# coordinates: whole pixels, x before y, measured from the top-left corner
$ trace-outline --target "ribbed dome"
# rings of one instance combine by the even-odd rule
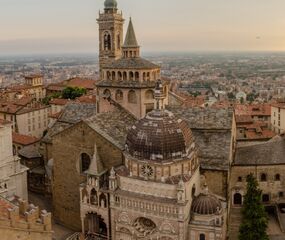
[[[220,211],[222,206],[221,207],[221,203],[218,198],[212,195],[208,194],[200,194],[198,197],[193,200],[191,209],[194,213],[202,215],[211,215],[216,213]]]
[[[136,158],[144,160],[152,160],[161,162],[171,160],[180,159],[188,156],[191,146],[193,142],[192,132],[185,121],[178,119],[170,112],[166,110],[153,110],[152,112],[148,113],[146,117],[138,121],[128,132],[126,141],[127,149],[130,155]]]
[[[115,0],[105,0],[104,6],[105,4],[105,9],[116,9],[117,7],[117,1]]]

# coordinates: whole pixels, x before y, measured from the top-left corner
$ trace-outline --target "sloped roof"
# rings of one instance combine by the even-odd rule
[[[138,43],[136,37],[134,29],[132,22],[132,21],[131,17],[130,19],[126,35],[123,47],[138,47]]]
[[[96,104],[85,103],[75,102],[71,102],[66,105],[63,109],[60,115],[57,120],[53,125],[49,127],[47,132],[45,136],[43,137],[42,141],[45,142],[51,142],[53,136],[68,128],[86,118],[88,118],[96,114]]]
[[[261,144],[254,145],[237,148],[236,154],[234,162],[234,165],[252,166],[259,165],[274,165],[285,164],[285,139],[280,139],[282,140],[272,142],[272,141]]]
[[[12,135],[13,143],[19,144],[22,145],[30,145],[35,143],[39,141],[41,139],[36,138],[36,137],[24,135],[17,133],[13,132]]]
[[[116,107],[116,109],[112,112],[101,113],[84,120],[84,122],[98,133],[116,146],[122,150],[124,150],[127,133],[131,127],[137,120],[129,113],[122,108]]]
[[[173,108],[169,108],[176,116],[187,121],[191,129],[195,139],[195,143],[197,144],[199,149],[198,154],[200,161],[202,169],[225,170],[229,170],[229,161],[231,148],[232,132],[231,133],[232,128],[233,112],[231,109],[223,109],[201,108],[192,108],[177,107]]]
[[[135,69],[133,70],[140,69],[156,69],[161,67],[143,58],[139,57],[134,57],[136,58],[121,58],[117,60],[116,60],[109,64],[103,67],[103,69],[123,69],[121,70],[128,69]]]

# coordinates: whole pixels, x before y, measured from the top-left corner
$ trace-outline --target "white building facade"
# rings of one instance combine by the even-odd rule
[[[27,171],[28,169],[24,166],[20,164],[20,159],[16,156],[13,155],[12,138],[12,125],[10,122],[0,119],[0,196],[8,199],[14,197],[12,196],[17,196],[23,199],[27,199],[28,196],[27,191]]]

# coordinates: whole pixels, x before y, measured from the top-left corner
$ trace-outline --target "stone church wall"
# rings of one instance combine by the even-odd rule
[[[85,175],[80,173],[80,155],[84,153],[88,154],[91,159],[94,152],[94,144],[96,142],[99,155],[103,164],[106,169],[122,164],[122,155],[120,150],[103,138],[87,125],[83,122],[81,122],[55,136],[53,140],[53,146],[54,165],[53,174],[54,172],[53,180],[53,197],[54,215],[57,221],[75,230],[81,230],[80,213],[80,202],[79,185],[87,180],[86,179]]]

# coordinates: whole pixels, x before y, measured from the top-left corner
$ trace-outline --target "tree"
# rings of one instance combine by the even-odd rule
[[[239,240],[270,240],[266,232],[267,227],[268,223],[268,217],[264,207],[261,202],[261,197],[262,191],[259,189],[257,181],[253,175],[254,174],[250,174],[247,178],[247,192],[245,196],[242,211],[242,223],[239,230]]]
[[[86,89],[77,87],[67,87],[63,90],[62,94],[62,98],[67,99],[74,99],[83,95],[86,94]]]

